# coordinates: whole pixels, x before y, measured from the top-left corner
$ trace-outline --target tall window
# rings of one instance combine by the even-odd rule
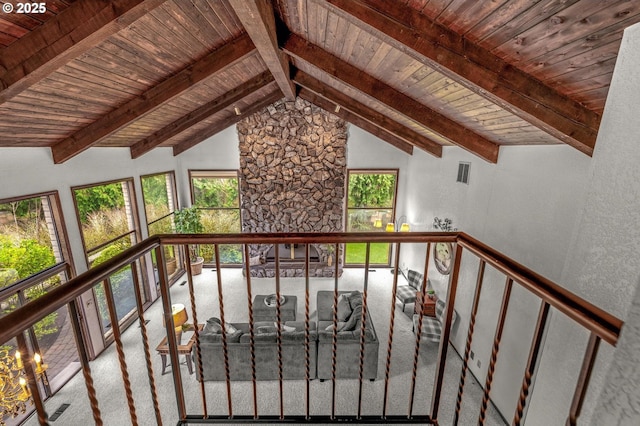
[[[148,231],[148,235],[163,234],[174,233],[174,228],[173,213],[177,207],[175,177],[173,172],[162,173],[144,176],[141,177],[142,190],[146,216]],[[177,265],[181,265],[178,248],[174,246],[164,246],[165,252],[166,268],[170,278],[179,275],[179,270]],[[156,266],[155,251],[152,255],[153,266]]]
[[[190,175],[192,204],[200,209],[202,213],[202,223],[205,233],[237,233],[241,232],[239,193],[237,171],[197,171],[191,170]],[[240,264],[242,260],[241,247],[237,245],[221,245],[220,249],[221,263],[230,264]],[[213,250],[213,246],[200,246],[200,255],[205,258],[205,262],[210,264],[215,262]]]
[[[139,232],[133,186],[133,181],[129,179],[120,181],[73,188],[73,194],[81,227],[82,236],[89,267],[93,267],[106,261],[138,242],[140,237]],[[134,275],[131,267],[127,266],[109,277],[115,303],[117,316],[119,322],[129,317],[136,309],[134,286],[139,285],[143,300],[147,300],[147,293],[140,277]],[[94,288],[102,324],[103,331],[107,336],[113,326],[107,309],[104,285],[99,285]]]
[[[349,170],[348,175],[347,222],[347,232],[362,232],[383,231],[388,223],[392,223],[395,217],[395,205],[398,170]],[[386,243],[371,243],[370,264],[388,265],[390,261],[390,245]],[[366,243],[351,243],[346,246],[345,264],[365,264]]]
[[[72,272],[71,259],[57,193],[52,192],[41,194],[0,200],[0,316],[4,316],[28,302],[41,296],[67,281]],[[40,354],[48,366],[47,375],[48,381],[39,381],[44,396],[48,397],[64,383],[79,367],[68,307],[62,307],[44,318],[33,326],[26,335],[30,352]],[[17,347],[16,339],[6,342],[0,342],[0,349],[13,356]]]

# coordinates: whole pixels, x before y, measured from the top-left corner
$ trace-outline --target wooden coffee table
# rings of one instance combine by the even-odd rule
[[[267,306],[263,301],[270,295],[256,295],[253,302],[253,318],[254,322],[263,321],[276,321],[276,306]],[[295,321],[296,317],[297,303],[297,296],[284,295],[285,299],[284,303],[280,305],[281,319],[282,322],[291,321]]]
[[[193,346],[196,340],[196,336],[195,331],[187,343],[183,345],[178,345],[178,350],[177,348],[178,355],[185,355],[185,358],[189,373],[189,374],[193,374],[193,366],[191,358],[191,354]],[[164,376],[167,365],[167,356],[169,353],[169,347],[167,341],[167,337],[165,336],[156,348],[157,352],[160,354],[162,361],[162,373]],[[204,324],[198,324],[198,329],[200,332],[203,328]]]

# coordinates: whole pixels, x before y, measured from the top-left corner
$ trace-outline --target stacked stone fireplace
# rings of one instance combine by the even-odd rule
[[[279,101],[238,123],[242,225],[243,232],[274,233],[343,231],[346,184],[346,150],[347,132],[346,123],[337,117],[297,97],[295,101]],[[341,256],[330,252],[326,245],[316,244],[311,246],[310,276],[334,276],[336,267],[330,261],[340,261],[338,274],[342,273]],[[271,245],[256,245],[249,248],[252,261],[251,275],[259,277],[275,277],[275,248]],[[281,276],[304,276],[304,248],[280,245],[278,249],[280,261]]]

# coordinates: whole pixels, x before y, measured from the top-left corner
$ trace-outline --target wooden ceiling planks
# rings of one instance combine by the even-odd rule
[[[106,10],[104,0],[49,0],[46,15],[0,14],[0,80],[18,76],[17,83],[0,90],[0,146],[60,146],[61,141],[85,135],[86,146],[134,146],[147,139],[146,148],[173,146],[175,155],[197,144],[203,138],[237,121],[231,102],[245,114],[269,97],[283,97],[274,81],[252,92],[246,84],[268,69],[258,52],[273,56],[268,64],[285,92],[290,85],[288,66],[275,42],[276,29],[271,19],[263,19],[273,12],[279,35],[289,32],[317,46],[341,62],[336,72],[333,58],[326,63],[312,58],[289,57],[292,66],[315,80],[314,90],[301,86],[301,93],[332,110],[340,104],[343,117],[403,149],[405,141],[437,150],[470,133],[494,145],[513,145],[570,143],[588,154],[593,146],[576,146],[581,130],[536,116],[506,97],[513,96],[503,84],[517,85],[517,71],[524,73],[530,83],[516,90],[543,106],[555,105],[556,111],[596,133],[610,83],[623,29],[640,20],[640,3],[621,0],[492,0],[399,0],[392,7],[382,0],[252,0],[235,4],[254,8],[243,17],[260,14],[262,21],[242,21],[228,0],[113,0],[114,9]],[[258,50],[180,90],[175,96],[156,96],[167,79],[246,33],[258,24],[264,34],[254,37]],[[445,60],[429,62],[421,49],[430,43],[443,46],[440,53],[463,46],[458,64],[467,75]],[[158,105],[138,106],[97,132],[92,132],[126,104],[155,92]],[[574,106],[550,102],[542,85],[572,101]],[[430,113],[456,124],[446,130],[424,117]],[[493,70],[494,76],[474,72],[465,59]],[[479,51],[491,53],[504,67],[491,68]],[[56,34],[50,43],[24,41],[39,35]],[[350,80],[341,67],[345,64],[364,81]],[[393,29],[402,27],[411,37],[399,40]],[[469,83],[480,74],[487,86]],[[26,59],[41,47],[45,49],[39,58]],[[86,148],[81,144],[68,152],[72,156]],[[440,30],[437,38],[429,39],[432,28]],[[65,35],[74,31],[72,44]],[[375,24],[382,14],[384,25]],[[34,71],[20,76],[21,69]],[[83,16],[75,21],[66,16]]]

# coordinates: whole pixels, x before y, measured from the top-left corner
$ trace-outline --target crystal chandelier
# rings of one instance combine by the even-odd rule
[[[5,418],[9,416],[15,417],[26,412],[27,404],[34,404],[27,386],[27,380],[20,352],[16,350],[13,357],[7,347],[0,347],[0,407],[1,411],[0,426],[5,426]],[[45,372],[48,366],[42,363],[42,359],[40,355],[36,353],[32,359],[36,364],[36,368],[35,372],[38,378],[46,381]]]

